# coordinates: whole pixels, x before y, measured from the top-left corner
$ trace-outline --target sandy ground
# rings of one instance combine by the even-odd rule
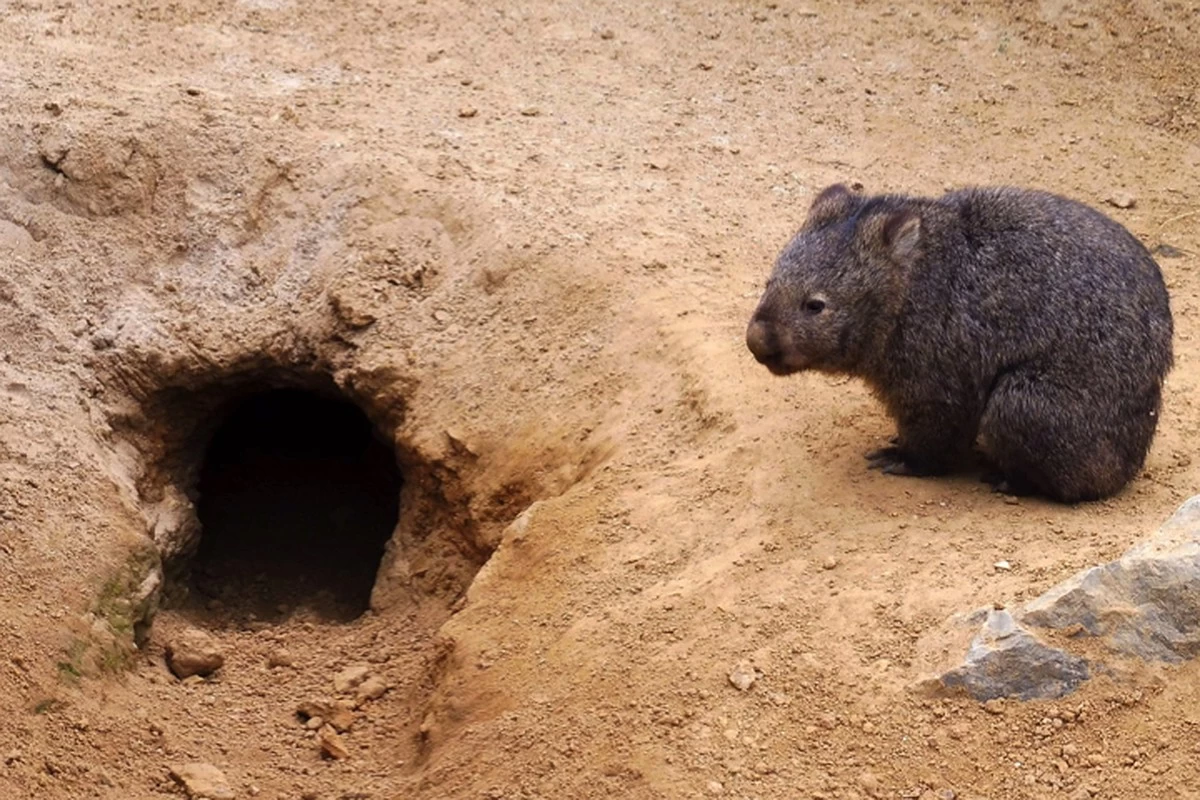
[[[1080,568],[1112,558],[1155,527],[1199,486],[1196,317],[1200,291],[1200,3],[1121,2],[657,3],[292,2],[0,2],[0,653],[0,797],[152,799],[182,794],[169,770],[196,761],[222,769],[236,797],[298,798],[1198,798],[1200,665],[1134,667],[1059,701],[981,704],[914,693],[952,613],[1031,598]],[[815,376],[774,379],[745,352],[742,332],[772,260],[822,186],[859,181],[870,191],[936,192],[972,183],[1012,183],[1056,190],[1104,209],[1156,249],[1171,292],[1178,339],[1159,434],[1143,475],[1116,499],[1074,508],[994,495],[973,476],[914,481],[866,471],[861,455],[891,435],[891,423],[859,384]],[[305,577],[277,577],[239,559],[174,580],[142,650],[129,654],[130,605],[147,565],[197,531],[191,505],[206,443],[239,391],[282,385],[340,389],[394,446],[403,479],[399,523],[374,586],[372,610],[350,622],[307,595]],[[389,689],[354,709],[344,759],[324,758],[296,706],[335,695],[334,676],[364,663]],[[216,636],[226,665],[209,680],[177,681],[164,667],[164,645],[189,624]],[[758,679],[742,693],[726,677],[740,663]]]

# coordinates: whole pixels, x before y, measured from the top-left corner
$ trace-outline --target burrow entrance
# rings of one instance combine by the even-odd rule
[[[445,443],[413,425],[405,392],[414,386],[393,369],[335,371],[310,363],[290,364],[260,355],[237,364],[191,370],[153,358],[125,368],[113,378],[136,388],[127,404],[114,405],[110,422],[121,446],[114,448],[115,463],[130,471],[114,476],[137,492],[160,564],[162,593],[144,606],[149,652],[163,652],[183,627],[207,628],[225,652],[239,651],[223,668],[231,678],[288,653],[296,669],[315,669],[344,657],[371,662],[373,672],[391,687],[379,702],[387,719],[394,734],[381,751],[364,740],[356,757],[419,768],[433,741],[423,725],[453,644],[436,633],[456,609],[510,519],[495,498],[528,497],[528,491],[508,480],[481,497],[475,490],[479,457],[446,433]],[[295,686],[285,680],[255,683],[263,707],[295,707]]]
[[[185,576],[188,604],[237,619],[283,620],[299,610],[328,621],[350,621],[366,611],[384,550],[398,523],[401,476],[394,453],[359,407],[343,397],[299,388],[272,388],[240,397],[221,412],[203,454],[195,484],[194,502],[202,536]]]
[[[182,612],[192,623],[212,628],[293,622],[339,623],[354,620],[367,611],[401,610],[436,627],[455,609],[512,517],[503,511],[533,501],[525,486],[508,480],[480,497],[477,454],[411,427],[405,392],[411,385],[388,370],[333,372],[308,363],[290,365],[261,355],[238,364],[193,371],[162,361],[121,367],[110,382],[134,385],[129,404],[115,409],[109,422],[123,444],[115,454],[125,462],[162,565],[161,602],[146,605],[148,616],[160,608]]]

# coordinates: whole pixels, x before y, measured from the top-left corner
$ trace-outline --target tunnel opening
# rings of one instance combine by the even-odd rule
[[[187,575],[189,604],[200,604],[206,612],[243,620],[281,621],[301,611],[324,621],[351,621],[366,611],[384,550],[398,523],[401,476],[393,450],[358,406],[342,397],[296,388],[275,388],[241,397],[223,412],[204,452],[196,486],[196,511],[202,534]]]

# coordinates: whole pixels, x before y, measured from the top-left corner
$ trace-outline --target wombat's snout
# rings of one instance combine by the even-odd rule
[[[763,319],[757,315],[750,322],[746,335],[747,346],[758,362],[769,366],[778,363],[781,356],[781,352],[778,339],[771,326]]]

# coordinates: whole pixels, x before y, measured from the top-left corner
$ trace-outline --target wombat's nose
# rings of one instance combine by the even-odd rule
[[[766,363],[778,359],[780,352],[777,340],[768,324],[756,316],[749,324],[746,335],[747,347],[760,363]]]

